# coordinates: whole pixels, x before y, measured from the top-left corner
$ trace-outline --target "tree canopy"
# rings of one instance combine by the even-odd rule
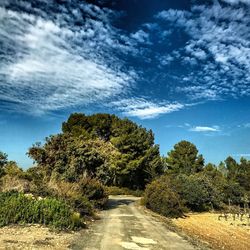
[[[182,173],[187,174],[196,173],[202,170],[204,166],[204,159],[202,155],[198,155],[198,151],[195,145],[187,141],[180,141],[180,142],[175,145],[174,144],[174,149],[169,152],[167,157],[166,159],[167,165],[169,172],[174,173]]]
[[[127,119],[121,119],[114,115],[104,114],[96,114],[88,116],[79,113],[75,113],[70,116],[67,121],[62,124],[62,133],[48,137],[44,145],[38,144],[34,144],[29,150],[28,154],[46,174],[50,178],[57,178],[58,176],[68,181],[78,181],[84,176],[88,176],[100,179],[105,185],[114,185],[128,187],[133,189],[142,188],[154,178],[163,172],[163,163],[159,151],[159,146],[154,144],[154,136],[151,130],[147,130]]]

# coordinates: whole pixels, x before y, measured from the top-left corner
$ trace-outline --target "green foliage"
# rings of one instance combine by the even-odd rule
[[[198,151],[195,145],[187,141],[181,141],[175,145],[173,150],[172,150],[168,153],[168,157],[166,159],[169,174],[170,173],[177,173],[175,174],[181,173],[189,175],[190,174],[196,173],[202,171],[202,170],[204,166],[204,160],[202,155],[198,155]]]
[[[78,212],[82,216],[93,216],[94,214],[94,205],[90,202],[86,196],[82,195],[76,195],[74,196],[70,196],[65,199],[65,203],[66,202]]]
[[[154,144],[154,137],[151,130],[148,131],[127,119],[120,119],[114,115],[104,114],[97,114],[89,116],[75,113],[70,116],[67,122],[64,122],[62,126],[62,134],[52,136],[47,138],[45,145],[35,144],[29,150],[28,155],[44,170],[45,174],[48,178],[59,178],[71,182],[77,182],[84,177],[98,178],[106,185],[124,186],[133,189],[143,189],[146,184],[163,172],[163,163],[159,153],[159,147]]]
[[[8,158],[7,154],[4,153],[0,151],[0,168],[2,168],[6,163],[7,165],[8,159],[6,158]]]
[[[30,188],[29,192],[35,195],[35,196],[39,196],[43,197],[50,196],[52,195],[52,191],[48,188],[48,180],[46,180],[45,174],[42,168],[40,167],[32,167],[28,169],[27,169],[26,173],[25,171],[27,177],[30,181]]]
[[[197,174],[188,176],[184,175],[180,175],[173,181],[176,186],[177,191],[184,203],[186,207],[193,211],[205,211],[209,210],[213,208],[218,208],[222,205],[223,195],[219,189],[214,185],[213,181],[202,173],[203,174]]]
[[[106,203],[108,199],[108,196],[106,192],[105,188],[101,182],[95,179],[87,178],[85,178],[81,180],[79,184],[79,192],[86,197],[89,201],[93,202],[94,206],[100,208],[102,208]]]
[[[4,153],[0,151],[0,178],[3,174],[4,176],[4,167],[7,163],[8,161],[7,157],[8,158],[7,154]]]
[[[238,183],[234,181],[230,180],[225,184],[224,188],[223,193],[224,191],[224,203],[227,204],[228,204],[230,200],[230,202],[231,204],[236,205],[241,205],[242,203],[242,196],[243,198],[246,193],[246,190]]]
[[[238,165],[235,159],[234,159],[230,156],[228,157],[227,157],[225,161],[225,165],[227,170],[227,175],[228,179],[234,179],[236,176],[238,169]]]
[[[170,180],[168,176],[163,176],[158,179],[147,185],[144,196],[144,204],[145,204],[147,208],[151,209],[153,211],[163,215],[167,217],[179,217],[183,215],[184,209],[183,205],[180,198],[179,194],[172,189],[172,185]]]
[[[83,226],[82,220],[79,215],[73,212],[69,205],[62,201],[52,198],[47,198],[39,200],[33,197],[25,196],[24,194],[15,192],[9,192],[5,193],[0,193],[0,226],[3,226],[11,224],[16,224],[37,223],[49,226],[53,228],[64,229],[75,229]]]
[[[66,202],[83,216],[87,215],[90,216],[94,214],[94,208],[102,208],[108,200],[108,197],[106,193],[103,185],[97,180],[92,179],[88,178],[84,178],[79,182],[74,183],[57,180],[58,181],[50,181],[48,184],[48,188],[50,192],[52,197],[56,197],[62,199]]]

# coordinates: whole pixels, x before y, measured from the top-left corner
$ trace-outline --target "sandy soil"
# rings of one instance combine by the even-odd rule
[[[203,213],[201,214],[190,214],[187,218],[174,220],[173,221],[176,226],[180,228],[187,234],[191,236],[207,242],[214,249],[237,250],[250,250],[250,227],[247,219],[245,217],[242,222],[238,219],[235,220],[235,222],[231,216],[226,222],[225,218],[218,219],[219,214],[207,213]]]
[[[162,250],[166,249],[171,250],[188,250],[195,249],[193,245],[192,245],[176,233],[173,232],[167,229],[165,223],[146,213],[135,204],[138,198],[130,196],[110,196],[108,209],[104,211],[100,214],[100,220],[92,224],[89,229],[77,238],[72,246],[72,248],[76,250],[80,249],[93,250],[138,250]]]
[[[53,249],[57,250],[68,249],[71,243],[74,238],[78,233],[69,233],[61,232],[59,233],[51,231],[47,228],[37,225],[33,225],[31,226],[11,226],[0,228],[0,249],[41,249]]]

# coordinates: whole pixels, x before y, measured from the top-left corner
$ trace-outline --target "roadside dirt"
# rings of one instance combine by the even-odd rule
[[[230,217],[226,222],[225,218],[218,219],[219,214],[209,213],[203,213],[201,214],[190,214],[186,219],[181,219],[173,220],[173,223],[178,227],[182,229],[186,234],[190,236],[206,242],[214,249],[239,250],[250,250],[250,227],[247,218],[243,218],[243,222],[238,219],[234,220]]]
[[[19,249],[49,249],[58,250],[69,249],[70,244],[72,241],[79,233],[69,233],[61,232],[59,233],[51,231],[47,228],[37,225],[33,225],[31,226],[11,226],[0,228],[0,249],[10,249],[14,250]]]
[[[100,220],[92,224],[89,229],[84,231],[80,236],[75,238],[74,243],[70,246],[76,250],[80,249],[93,250],[119,250],[123,249],[138,250],[162,250],[166,249],[171,250],[190,250],[196,248],[176,233],[173,232],[167,229],[164,223],[145,213],[135,205],[138,198],[130,196],[111,196],[109,201],[108,208],[100,214]]]

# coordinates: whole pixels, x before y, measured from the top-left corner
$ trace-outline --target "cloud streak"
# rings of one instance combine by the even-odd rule
[[[9,103],[10,109],[31,113],[41,114],[51,111],[80,106],[94,102],[106,100],[111,97],[125,92],[136,77],[136,73],[132,70],[121,69],[124,63],[118,58],[117,53],[126,53],[133,49],[133,41],[126,37],[122,37],[123,41],[118,41],[119,33],[110,23],[111,11],[87,3],[71,5],[69,10],[60,5],[50,6],[50,2],[44,4],[49,13],[42,9],[34,8],[27,1],[21,1],[15,8],[19,10],[13,10],[7,2],[0,6],[0,41],[3,46],[0,52],[0,100]],[[57,9],[52,11],[53,7]]]
[[[219,132],[220,130],[221,129],[217,126],[211,126],[213,127],[205,126],[196,126],[191,128],[190,127],[189,131],[196,132]]]
[[[119,101],[113,102],[112,104],[116,106],[119,110],[123,112],[123,114],[128,116],[137,117],[141,119],[150,119],[158,117],[159,115],[172,113],[173,112],[178,111],[184,108],[185,107],[183,104],[179,103],[156,103],[149,101],[146,100],[142,98],[134,98],[130,99],[126,99]]]

